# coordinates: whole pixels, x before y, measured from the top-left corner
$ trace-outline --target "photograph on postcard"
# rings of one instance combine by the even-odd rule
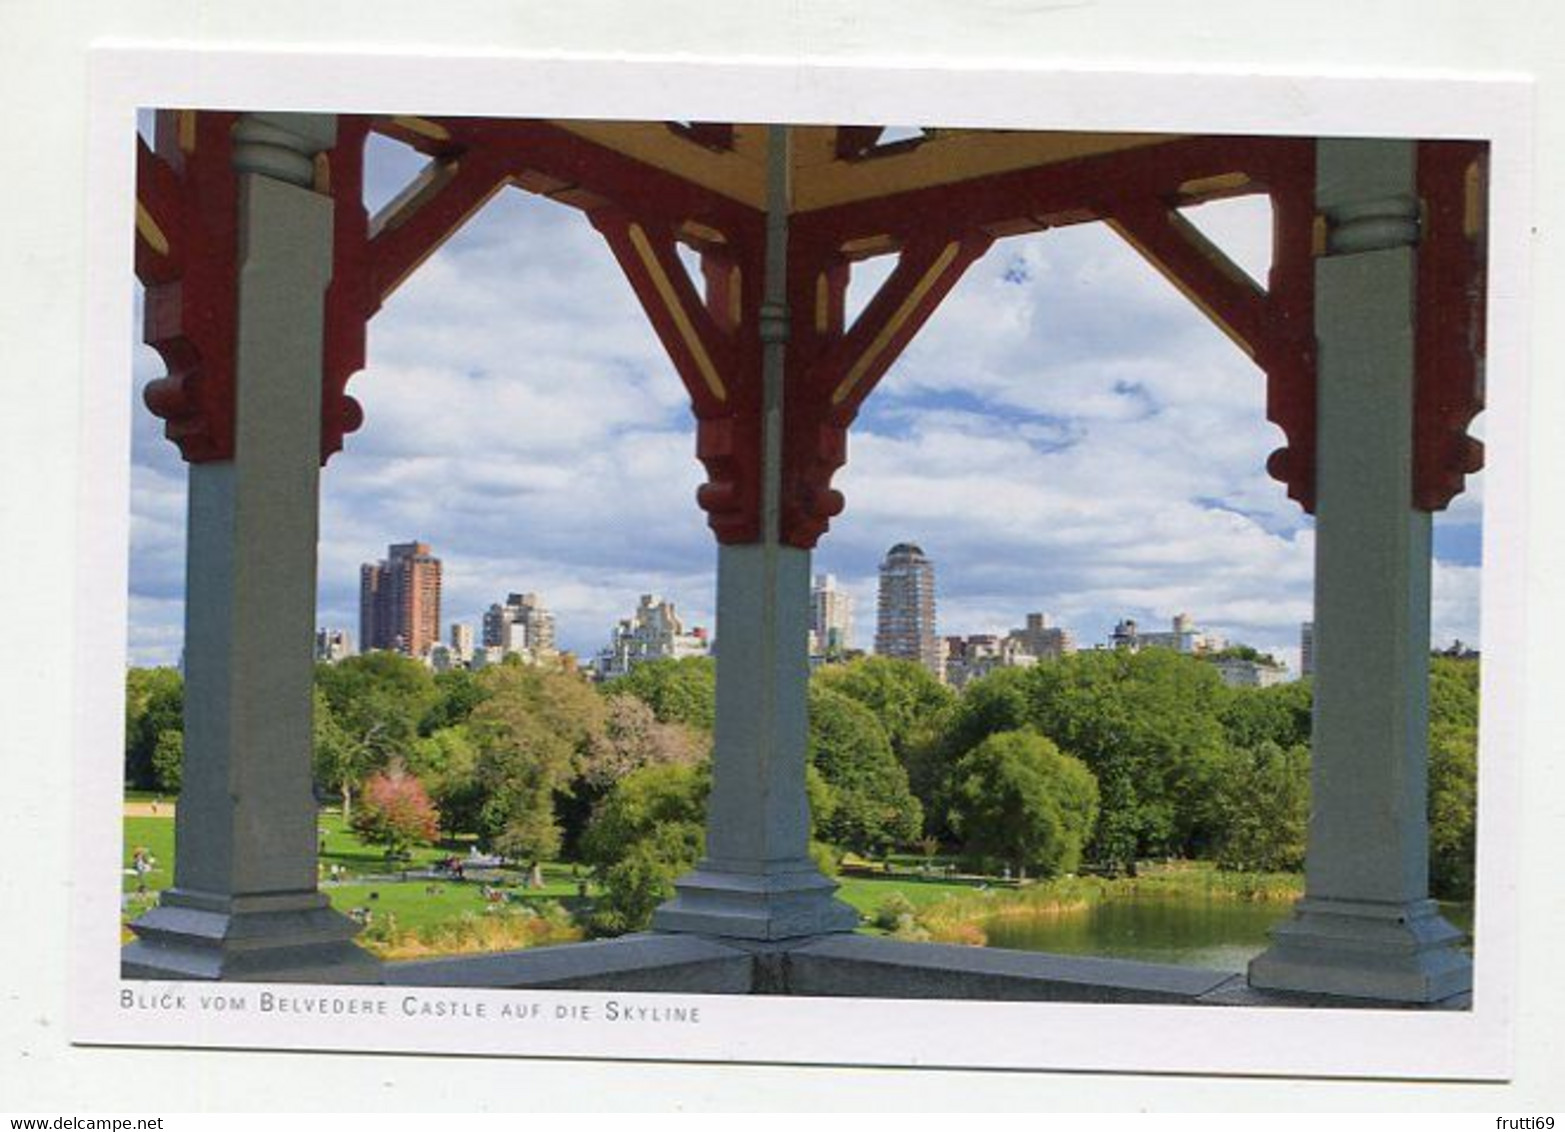
[[[1479,132],[1351,136],[970,125],[348,112],[138,103],[121,142],[135,148],[132,370],[107,383],[126,429],[122,750],[83,752],[93,776],[116,775],[116,916],[90,923],[95,958],[117,1041],[758,1060],[1278,1071],[1285,1051],[1177,1054],[1167,1036],[1191,1018],[1237,1047],[1265,1033],[1355,1034],[1368,1047],[1483,1010],[1480,821],[1480,581],[1491,565],[1484,508],[1492,138]],[[943,1044],[991,1024],[1008,1043],[998,1056]],[[1021,1038],[1069,1018],[1086,1049]],[[1105,1057],[1091,1048],[1152,1020],[1155,1031]]]

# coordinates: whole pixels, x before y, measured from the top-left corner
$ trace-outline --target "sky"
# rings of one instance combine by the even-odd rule
[[[817,548],[813,562],[856,598],[855,645],[872,645],[877,564],[895,542],[916,541],[935,562],[941,634],[1003,633],[1044,611],[1090,648],[1126,616],[1153,630],[1185,611],[1204,629],[1273,653],[1297,671],[1299,624],[1311,617],[1313,523],[1263,470],[1282,433],[1265,420],[1263,373],[1106,227],[1089,225],[1001,241],[966,275],[868,400],[849,437],[849,463],[835,478],[848,503]],[[556,614],[560,646],[590,657],[646,592],[672,598],[687,626],[713,626],[716,547],[693,495],[705,476],[694,456],[694,426],[682,386],[602,239],[575,210],[512,189],[501,194],[409,279],[370,324],[368,365],[349,385],[367,420],[323,470],[317,623],[358,633],[358,568],[396,542],[427,541],[444,563],[443,621],[480,625],[483,610],[510,592],[535,591]],[[182,640],[185,467],[139,396],[163,366],[150,348],[138,347],[134,364],[130,573],[130,664],[176,664]],[[1432,643],[1477,642],[1482,475],[1436,521]],[[1234,200],[1187,214],[1257,279],[1266,277],[1269,215],[1264,202]],[[418,169],[411,152],[377,140],[368,157],[370,207],[389,199]],[[851,318],[890,268],[885,258],[858,266],[849,289]]]

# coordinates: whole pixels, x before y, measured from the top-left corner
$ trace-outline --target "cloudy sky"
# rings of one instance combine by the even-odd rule
[[[1275,653],[1297,667],[1298,624],[1311,616],[1313,526],[1263,467],[1282,435],[1264,419],[1263,374],[1109,230],[1087,226],[999,242],[968,274],[870,399],[849,439],[849,464],[836,478],[848,504],[816,551],[816,570],[833,572],[857,600],[856,644],[872,642],[876,565],[893,542],[917,541],[935,561],[941,633],[1003,632],[1044,610],[1091,646],[1123,616],[1160,630],[1179,611],[1212,631]],[[483,609],[509,591],[537,591],[556,613],[561,646],[591,655],[646,591],[673,598],[688,625],[712,625],[715,546],[692,496],[703,478],[684,391],[602,240],[575,211],[514,190],[501,195],[413,276],[371,323],[369,365],[349,386],[366,409],[366,423],[323,473],[318,622],[357,631],[358,568],[397,541],[425,540],[444,561],[443,621],[478,623]],[[162,371],[155,353],[136,352],[130,587],[131,663],[175,663],[182,639],[185,467],[139,400],[139,388]],[[1434,641],[1477,641],[1481,475],[1436,524]],[[1191,217],[1251,272],[1264,279],[1269,218],[1264,204],[1234,202],[1197,209]],[[398,146],[376,144],[370,158],[371,207],[391,196],[418,167]],[[872,262],[856,272],[849,302],[856,311],[886,272]]]

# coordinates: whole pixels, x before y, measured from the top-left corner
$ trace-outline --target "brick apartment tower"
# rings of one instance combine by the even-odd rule
[[[414,542],[389,545],[387,559],[374,563],[366,563],[361,568],[360,630],[361,649],[392,650],[417,658],[439,639],[442,565],[440,560],[432,555],[428,544]]]
[[[890,549],[880,567],[875,651],[877,655],[911,660],[921,664],[939,679],[943,679],[942,649],[936,626],[934,565],[916,544],[900,543]]]

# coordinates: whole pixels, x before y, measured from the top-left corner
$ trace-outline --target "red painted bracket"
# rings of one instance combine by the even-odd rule
[[[1267,416],[1284,432],[1288,444],[1272,453],[1267,465],[1269,473],[1287,487],[1289,496],[1311,513],[1315,502],[1316,381],[1313,318],[1313,174],[1301,160],[1272,186],[1274,260],[1267,289],[1263,289],[1190,223],[1166,196],[1114,201],[1100,207],[1105,221],[1200,310],[1263,370],[1267,377]]]
[[[148,384],[142,395],[149,410],[165,422],[165,433],[188,462],[205,462],[232,458],[234,439],[234,381],[237,304],[237,184],[230,160],[232,113],[157,112],[157,149],[138,146],[136,271],[145,285],[144,338],[161,356],[168,373]]]
[[[1418,315],[1415,345],[1416,366],[1414,458],[1414,505],[1429,511],[1443,510],[1465,488],[1465,477],[1483,468],[1483,444],[1468,434],[1469,423],[1484,407],[1483,373],[1486,279],[1485,202],[1487,146],[1477,142],[1423,142],[1418,146],[1417,179],[1423,210],[1417,279]]]
[[[790,339],[784,439],[781,539],[786,545],[812,548],[844,506],[843,494],[830,486],[834,474],[846,462],[848,430],[862,404],[966,271],[991,246],[991,237],[977,231],[953,229],[922,234],[904,247],[896,267],[849,329],[842,326],[848,262],[840,250],[801,239],[790,251],[792,331]]]
[[[715,255],[703,256],[708,295],[699,294],[679,259],[675,229],[616,209],[604,208],[589,212],[590,221],[604,237],[687,390],[698,424],[697,455],[709,474],[697,497],[720,543],[745,543],[761,538],[759,505],[761,452],[758,311],[755,307],[733,311],[734,261]]]

